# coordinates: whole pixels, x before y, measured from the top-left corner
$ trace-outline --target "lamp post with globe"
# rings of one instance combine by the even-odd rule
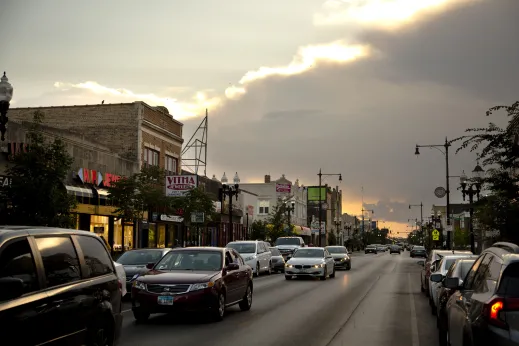
[[[473,223],[474,206],[473,205],[475,196],[479,201],[479,196],[481,191],[483,178],[485,172],[478,162],[476,166],[472,172],[473,176],[470,180],[463,171],[462,175],[460,177],[460,183],[462,191],[464,202],[466,199],[467,195],[469,199],[470,210],[469,208],[469,226],[470,240],[471,252],[475,255],[475,239]]]
[[[228,195],[229,199],[229,222],[228,220],[230,236],[230,241],[234,241],[233,222],[232,218],[233,206],[232,200],[234,195],[238,201],[238,196],[240,193],[239,185],[240,181],[237,171],[233,179],[234,185],[228,184],[228,179],[226,176],[225,171],[221,179],[222,185],[219,192],[222,205],[222,212],[223,210],[223,203]]]
[[[9,108],[13,93],[13,89],[12,85],[8,81],[5,71],[3,75],[0,79],[0,129],[1,141],[5,141],[5,135],[7,128],[6,126],[8,121],[7,113]]]

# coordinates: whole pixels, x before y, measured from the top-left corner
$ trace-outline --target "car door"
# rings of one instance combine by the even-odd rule
[[[265,264],[267,271],[271,263],[272,254],[269,248],[268,243],[264,242],[262,242],[265,252]]]
[[[245,292],[248,282],[248,272],[247,272],[245,263],[241,257],[238,253],[238,252],[233,249],[230,252],[234,262],[238,264],[240,268],[237,272],[237,290],[238,292],[242,292],[242,297],[245,293]]]
[[[21,237],[5,243],[0,250],[0,279],[7,278],[20,278],[23,282],[22,296],[13,298],[6,292],[0,289],[0,322],[2,328],[2,336],[3,341],[16,340],[17,345],[33,345],[42,344],[65,335],[59,325],[55,325],[48,317],[43,306],[47,297],[46,293],[42,291],[41,272],[38,268],[38,263],[35,259],[33,249],[27,237]]]
[[[227,295],[226,297],[227,303],[233,303],[237,301],[240,297],[239,296],[239,269],[235,270],[229,270],[228,267],[234,260],[229,250],[225,250],[225,269],[224,273],[223,278],[227,291]]]
[[[262,271],[266,269],[265,258],[265,248],[263,244],[263,243],[258,241],[257,243],[256,241],[257,249],[257,254],[260,267],[261,272]]]
[[[334,266],[334,262],[333,258],[329,252],[325,248],[324,253],[325,258],[324,258],[326,265],[326,269],[328,274],[332,274],[333,272]]]

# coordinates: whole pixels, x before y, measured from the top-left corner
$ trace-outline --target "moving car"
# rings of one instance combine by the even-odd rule
[[[242,311],[250,310],[252,304],[253,284],[253,272],[236,250],[229,248],[205,247],[177,248],[169,252],[147,273],[138,277],[133,282],[131,297],[134,317],[139,322],[145,321],[149,318],[150,314],[180,312],[184,311],[206,313],[215,321],[221,321],[224,317],[226,308],[237,304]]]
[[[170,248],[141,248],[127,251],[118,258],[116,262],[124,266],[124,270],[126,274],[125,282],[126,284],[126,291],[131,292],[132,281],[138,276],[144,274],[149,270],[146,266],[151,266],[158,262],[164,255],[172,249]]]
[[[394,253],[401,254],[401,250],[399,246],[397,245],[391,245],[389,250],[390,254]]]
[[[376,254],[378,253],[376,245],[368,245],[365,249],[365,254],[372,253]]]
[[[262,241],[255,240],[257,241],[237,241],[228,243],[226,247],[231,248],[237,251],[242,257],[247,265],[249,265],[253,270],[255,276],[259,276],[261,272],[265,272],[269,275],[271,274],[272,266],[271,259],[272,255],[269,248],[268,244]]]
[[[326,280],[329,275],[330,279],[335,277],[335,271],[334,260],[330,253],[325,248],[319,247],[313,247],[311,248],[304,248],[297,250],[289,261],[285,265],[285,277],[287,281],[294,277],[303,276],[319,277],[322,280]]]
[[[425,247],[423,246],[414,245],[411,250],[410,253],[410,257],[413,258],[418,257],[427,258],[427,255]]]
[[[296,250],[305,246],[304,240],[300,237],[280,237],[276,239],[275,245],[280,251],[285,260],[285,261],[289,259]]]
[[[278,248],[274,247],[269,247],[270,251],[272,255],[271,261],[272,263],[272,269],[276,272],[284,272],[285,270],[285,261]]]
[[[328,246],[324,248],[330,253],[334,260],[335,265],[336,269],[341,267],[346,270],[350,270],[351,268],[351,259],[345,246]]]
[[[118,278],[113,260],[101,238],[90,232],[56,228],[16,226],[1,226],[0,231],[0,324],[2,328],[2,337],[6,344],[27,345],[59,344],[68,345],[115,345],[120,335],[122,320],[121,308],[122,292],[122,283]]]

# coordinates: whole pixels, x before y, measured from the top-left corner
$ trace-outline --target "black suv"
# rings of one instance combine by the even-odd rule
[[[89,232],[55,228],[12,226],[0,226],[0,324],[3,330],[2,339],[13,341],[17,345],[61,344],[66,345],[114,345],[119,338],[122,321],[121,308],[122,284],[118,279],[113,262],[105,245],[99,237]]]
[[[457,346],[469,345],[474,346],[493,345],[497,346],[506,345],[519,345],[519,246],[511,243],[499,242],[484,250],[474,263],[465,278],[451,277],[445,278],[443,283],[444,287],[455,290],[446,304],[446,325],[448,333],[443,334],[449,340],[441,340],[442,344]]]

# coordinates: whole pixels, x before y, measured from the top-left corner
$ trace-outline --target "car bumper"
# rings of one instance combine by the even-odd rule
[[[428,256],[424,253],[412,253],[411,252],[410,257],[418,257],[425,258]]]
[[[132,289],[132,310],[142,310],[151,313],[168,313],[180,311],[185,312],[200,312],[215,309],[217,304],[218,291],[214,287],[207,289],[180,294],[172,295],[173,299],[173,305],[158,305],[158,297],[165,295],[163,294],[157,294],[142,290]]]
[[[325,268],[309,268],[305,269],[289,268],[285,267],[285,275],[290,276],[309,276],[314,277],[323,276],[325,272]]]
[[[280,271],[284,271],[285,269],[285,263],[281,262],[275,262],[277,263],[272,263],[272,269],[275,270]]]
[[[334,266],[337,268],[346,268],[350,266],[351,264],[351,260],[346,260],[342,261],[334,261]]]
[[[365,254],[370,253],[378,254],[377,253],[377,251],[375,250],[365,250]]]
[[[395,253],[399,254],[402,252],[398,251],[390,251],[390,254]]]

